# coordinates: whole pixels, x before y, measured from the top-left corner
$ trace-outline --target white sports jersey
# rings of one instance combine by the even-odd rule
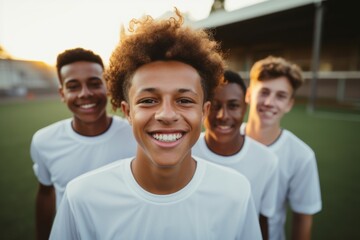
[[[319,179],[315,155],[313,151],[310,147],[288,130],[283,129],[281,134],[277,140],[272,144],[267,147],[278,156],[279,166],[279,187],[277,201],[276,212],[273,217],[269,219],[269,236],[271,240],[285,240],[285,235],[284,226],[286,219],[286,212],[287,204],[289,204],[292,210],[298,213],[307,214],[314,214],[320,211],[322,207]],[[243,124],[240,132],[245,133],[245,124]]]
[[[207,146],[204,133],[202,133],[198,141],[194,146],[192,150],[193,155],[210,161],[217,164],[232,168],[243,174],[249,180],[257,213],[260,213],[266,217],[270,217],[274,214],[275,210],[278,181],[278,161],[276,155],[270,151],[267,147],[257,142],[250,138],[245,136],[244,142],[243,146],[239,152],[231,156],[221,156],[211,151]]]
[[[84,173],[119,159],[134,156],[136,152],[137,144],[133,136],[132,129],[126,120],[113,115],[111,125],[107,131],[100,135],[92,137],[88,137],[80,135],[74,131],[71,125],[72,119],[68,119],[60,121],[41,129],[34,134],[31,145],[31,157],[34,163],[33,168],[39,182],[45,185],[53,185],[56,192],[56,207],[60,202],[66,186],[69,181]]]
[[[222,167],[197,158],[197,167],[194,175],[190,182],[182,189],[176,193],[165,195],[152,194],[144,190],[135,180],[131,170],[131,158],[102,167],[75,179],[68,184],[63,200],[58,210],[53,226],[50,239],[65,239],[69,240],[76,239],[125,239],[129,240],[168,239],[174,240],[181,239],[244,239],[255,240],[262,239],[258,220],[251,196],[251,189],[249,183],[244,176],[231,169]]]

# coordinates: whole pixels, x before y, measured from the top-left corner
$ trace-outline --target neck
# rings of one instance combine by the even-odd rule
[[[259,124],[254,121],[250,121],[246,124],[246,128],[245,131],[246,135],[261,143],[265,145],[270,145],[279,137],[281,133],[281,129],[279,125],[273,126],[263,126]]]
[[[219,141],[211,136],[210,134],[206,133],[205,136],[205,141],[208,148],[213,152],[219,155],[224,156],[230,156],[235,154],[239,152],[241,149],[244,143],[244,136],[241,135],[239,130],[239,133],[235,138],[230,141],[225,142]]]
[[[195,173],[196,167],[196,161],[191,158],[191,154],[182,161],[179,165],[172,167],[161,167],[157,166],[151,162],[151,160],[140,151],[138,146],[136,157],[132,162],[131,168],[134,177],[139,185],[145,190],[151,193],[160,195],[171,194],[176,192],[180,190],[186,186],[191,180]]]
[[[75,117],[73,118],[72,125],[73,130],[79,134],[85,136],[96,136],[102,134],[108,130],[111,125],[112,119],[112,117],[108,117],[105,113],[105,115],[95,122],[87,123],[79,120]]]

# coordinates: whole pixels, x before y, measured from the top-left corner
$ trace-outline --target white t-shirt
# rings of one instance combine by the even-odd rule
[[[286,210],[288,203],[294,212],[305,214],[314,214],[320,211],[322,206],[320,187],[318,172],[315,154],[310,147],[288,130],[283,129],[281,134],[277,140],[272,144],[267,147],[278,156],[279,166],[279,187],[277,201],[276,212],[274,216],[269,219],[269,240],[285,240],[285,235],[284,226],[286,219]],[[245,133],[245,123],[241,127],[241,132]]]
[[[102,239],[106,240],[113,239],[139,240],[160,239],[182,239],[244,239],[254,240],[261,239],[259,224],[251,196],[250,184],[244,176],[231,169],[216,165],[197,158],[197,165],[195,173],[190,182],[182,189],[176,193],[165,195],[158,195],[147,192],[136,182],[131,170],[131,157],[124,160],[111,164],[88,173],[75,179],[68,184],[63,200],[58,210],[53,226],[50,239]]]
[[[53,185],[56,192],[56,207],[60,202],[66,186],[69,181],[82,174],[89,171],[105,165],[119,159],[134,156],[136,152],[137,143],[133,136],[132,129],[126,120],[117,116],[113,116],[111,125],[106,132],[98,136],[90,137],[80,135],[74,131],[71,125],[72,119],[66,119],[55,123],[37,131],[34,135],[31,144],[31,157],[34,163],[33,168],[39,182],[45,185]]]
[[[278,161],[276,155],[270,151],[267,147],[257,142],[250,138],[245,136],[244,142],[243,146],[239,152],[231,156],[221,156],[211,151],[208,147],[205,140],[205,134],[202,133],[198,141],[194,146],[192,150],[193,155],[194,155],[212,162],[218,164],[235,169],[242,174],[249,180],[257,213],[265,216],[270,217],[274,214],[275,210],[278,181]]]

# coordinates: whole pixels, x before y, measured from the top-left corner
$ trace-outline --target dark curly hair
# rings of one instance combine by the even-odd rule
[[[122,29],[120,42],[112,54],[109,67],[105,72],[105,77],[111,98],[111,102],[114,109],[120,108],[122,101],[128,101],[128,92],[131,85],[131,79],[136,70],[143,65],[156,61],[168,61],[173,60],[182,62],[191,66],[196,69],[202,80],[201,84],[204,91],[205,100],[211,100],[214,88],[217,86],[223,74],[224,68],[224,61],[220,49],[220,45],[215,41],[210,33],[203,30],[198,30],[183,26],[183,18],[179,11],[175,9],[178,19],[171,17],[166,20],[156,20],[149,16],[146,16],[138,20],[134,19],[129,24],[129,32],[127,35]]]
[[[100,64],[103,69],[104,69],[104,65],[102,60],[100,56],[96,54],[92,51],[81,48],[73,48],[75,49],[70,49],[66,50],[58,55],[57,58],[56,69],[57,67],[57,72],[59,79],[60,83],[62,83],[62,80],[60,72],[62,67],[69,64],[80,61],[91,62]]]
[[[256,62],[253,66],[250,71],[250,86],[252,82],[263,81],[269,80],[280,77],[286,77],[293,88],[294,92],[304,83],[304,79],[302,76],[301,68],[297,65],[286,60],[280,57],[269,56],[265,58]]]

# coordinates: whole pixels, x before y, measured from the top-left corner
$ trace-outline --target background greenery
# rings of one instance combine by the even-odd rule
[[[342,113],[316,112],[310,115],[306,113],[305,105],[297,105],[284,119],[283,126],[293,132],[310,145],[316,152],[320,177],[323,202],[323,211],[315,216],[314,220],[313,239],[360,239],[360,232],[357,228],[360,224],[359,218],[360,212],[360,186],[358,182],[360,175],[360,113]],[[32,170],[32,162],[29,155],[29,149],[31,138],[35,131],[51,123],[70,116],[69,110],[56,98],[54,99],[43,99],[29,101],[0,103],[0,191],[1,195],[0,200],[0,239],[34,239],[34,201],[37,188],[37,181]]]

